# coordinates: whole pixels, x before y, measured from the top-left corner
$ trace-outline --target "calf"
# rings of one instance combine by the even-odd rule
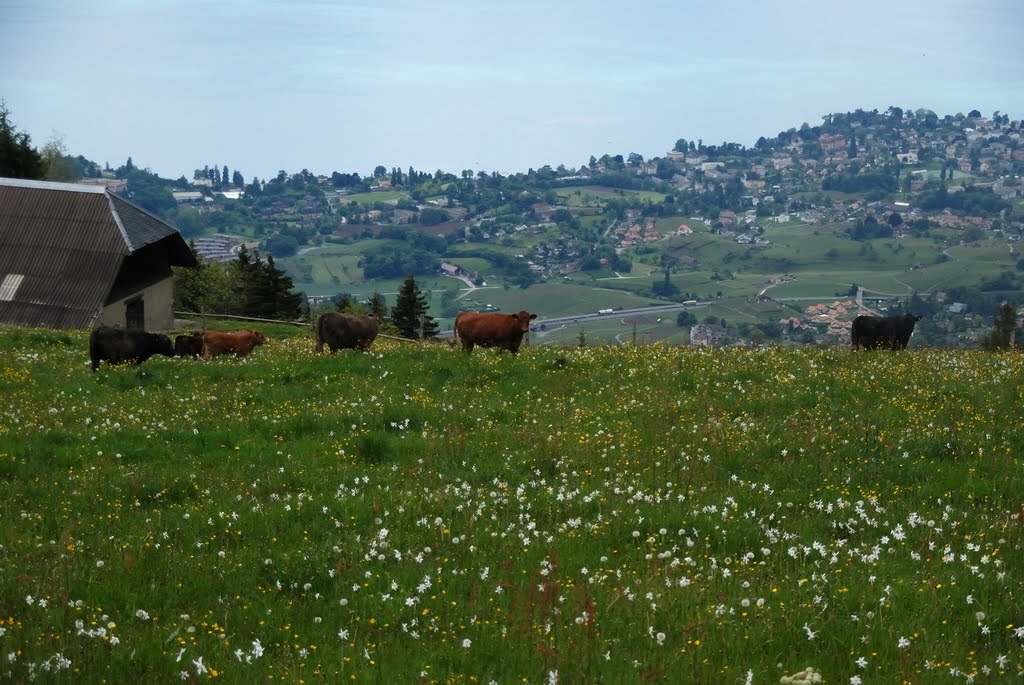
[[[222,354],[234,354],[238,357],[244,357],[250,353],[255,346],[264,344],[267,339],[263,333],[255,330],[243,330],[235,332],[208,332],[203,334],[203,348],[202,357],[206,359]]]
[[[128,329],[117,326],[102,325],[90,332],[89,349],[93,372],[97,371],[102,360],[112,364],[130,362],[140,364],[155,354],[174,356],[175,350],[168,336],[161,334],[151,333],[138,329]]]
[[[195,333],[188,335],[180,335],[175,338],[174,344],[174,348],[176,356],[197,358],[203,354],[203,339],[202,334]]]

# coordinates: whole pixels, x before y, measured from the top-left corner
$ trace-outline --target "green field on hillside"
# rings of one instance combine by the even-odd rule
[[[649,191],[638,191],[612,188],[604,186],[582,186],[556,189],[555,193],[560,201],[571,207],[595,207],[602,206],[606,200],[624,197],[657,203],[663,202],[665,197],[664,193]]]
[[[269,682],[773,683],[811,666],[827,682],[1001,682],[1024,670],[1024,528],[1021,524],[1024,436],[1019,414],[1024,355],[938,350],[854,354],[844,349],[694,349],[663,345],[557,345],[537,336],[517,354],[379,339],[369,351],[315,356],[309,332],[280,326],[249,357],[199,361],[156,357],[139,366],[89,368],[85,333],[0,328],[0,581],[0,673],[10,682]],[[593,327],[633,328],[610,316]]]
[[[371,206],[376,203],[385,203],[410,199],[410,193],[406,191],[373,191],[366,193],[356,193],[343,196],[339,199],[345,204],[353,202],[365,206]]]

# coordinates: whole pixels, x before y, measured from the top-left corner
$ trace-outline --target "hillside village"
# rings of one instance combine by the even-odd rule
[[[711,145],[682,138],[660,158],[603,154],[576,168],[546,166],[510,176],[465,170],[458,174],[377,167],[371,176],[333,172],[330,176],[303,171],[245,183],[237,170],[228,183],[228,168],[204,167],[191,180],[161,181],[167,197],[154,211],[177,225],[204,259],[229,260],[240,243],[283,257],[375,237],[409,240],[412,227],[433,238],[407,245],[420,259],[394,259],[393,272],[381,271],[379,277],[398,276],[400,272],[441,273],[442,262],[459,266],[458,254],[485,254],[457,249],[459,245],[494,245],[515,255],[486,254],[494,273],[469,273],[472,278],[494,277],[520,287],[602,269],[613,274],[627,273],[634,262],[665,269],[665,251],[678,240],[698,233],[714,235],[753,250],[771,247],[773,228],[796,224],[844,228],[851,240],[899,239],[939,234],[949,245],[994,238],[1013,244],[1021,239],[1024,196],[1022,124],[996,112],[989,117],[977,112],[940,116],[928,110],[886,109],[827,115],[819,126],[802,125],[747,147],[733,143]],[[845,335],[846,312],[823,321],[824,312],[808,310],[776,320],[790,332],[806,336],[807,327],[824,337]],[[118,185],[131,197],[145,201],[154,188],[141,189],[122,170],[107,170],[86,182]],[[682,249],[673,250],[671,272],[715,268]],[[648,289],[648,296],[680,301],[714,293]],[[962,303],[948,302],[939,291],[932,302],[946,309]],[[1004,291],[1022,288],[1011,273]],[[784,278],[784,268],[771,278]]]

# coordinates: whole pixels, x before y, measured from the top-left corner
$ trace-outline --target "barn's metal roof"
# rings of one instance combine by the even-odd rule
[[[0,295],[0,323],[44,326],[57,328],[90,327],[110,293],[124,258],[149,245],[165,240],[171,264],[195,265],[194,259],[176,229],[102,187],[15,179],[0,178],[0,281],[5,287]]]

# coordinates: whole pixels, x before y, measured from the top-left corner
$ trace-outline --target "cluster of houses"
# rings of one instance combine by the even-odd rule
[[[856,301],[848,298],[834,301],[830,304],[815,304],[805,308],[806,320],[812,324],[824,325],[826,327],[825,336],[849,337],[853,318],[860,314],[870,313],[860,308]],[[785,319],[779,322],[785,325],[789,323],[789,319]]]

